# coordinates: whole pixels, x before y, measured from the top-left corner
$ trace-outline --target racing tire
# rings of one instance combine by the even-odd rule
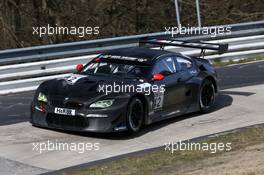
[[[205,79],[202,84],[200,90],[199,95],[199,99],[200,111],[203,113],[207,113],[211,111],[214,105],[216,96],[214,84],[209,80],[207,79]]]
[[[143,124],[144,116],[144,106],[142,102],[139,98],[135,97],[130,102],[128,106],[127,115],[127,126],[129,131],[133,133],[134,133],[138,132],[141,128]]]

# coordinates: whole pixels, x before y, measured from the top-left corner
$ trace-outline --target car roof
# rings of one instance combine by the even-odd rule
[[[141,47],[129,47],[131,48],[126,48],[116,49],[108,51],[103,52],[102,55],[108,55],[119,56],[130,57],[142,59],[146,59],[145,63],[151,64],[154,62],[157,57],[167,54],[171,54],[174,53],[175,55],[179,55],[179,53],[162,50],[153,49]]]

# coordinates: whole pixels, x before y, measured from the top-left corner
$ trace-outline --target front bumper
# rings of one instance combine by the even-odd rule
[[[33,125],[47,128],[67,130],[73,131],[88,132],[100,132],[104,133],[121,131],[126,130],[126,116],[128,100],[125,100],[122,102],[114,105],[108,108],[102,109],[76,109],[75,108],[76,112],[75,116],[64,115],[56,114],[54,112],[56,107],[51,105],[37,102],[32,102],[31,107],[31,117],[30,121]],[[44,111],[40,111],[40,108],[44,109]]]

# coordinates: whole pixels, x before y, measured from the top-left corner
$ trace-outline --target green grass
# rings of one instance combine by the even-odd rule
[[[216,67],[222,67],[234,64],[248,63],[250,62],[264,60],[264,57],[262,56],[258,57],[247,58],[241,59],[237,61],[230,60],[228,61],[219,61],[221,60],[213,61],[212,64]]]
[[[176,173],[179,168],[189,166],[187,167],[193,166],[200,161],[211,157],[215,157],[223,154],[228,151],[218,151],[217,153],[213,154],[208,151],[177,151],[172,154],[168,151],[162,150],[155,151],[142,155],[133,156],[110,162],[94,166],[72,171],[68,170],[62,173],[68,175],[85,175],[89,174],[96,175],[111,175],[115,174],[122,175],[136,175],[142,174],[146,175],[170,170]],[[204,139],[197,142],[198,143],[232,143],[232,150],[228,152],[230,152],[242,150],[246,147],[263,143],[264,139],[264,125],[260,126],[242,129],[235,132],[225,134]]]

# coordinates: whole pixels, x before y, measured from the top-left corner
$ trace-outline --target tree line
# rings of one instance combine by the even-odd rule
[[[0,49],[27,47],[32,46],[47,44],[67,42],[128,35],[156,32],[164,31],[164,27],[169,26],[176,26],[174,0],[133,0],[129,1],[125,0],[29,0],[0,0]],[[264,5],[263,0],[200,0],[201,4],[201,8],[202,22],[204,26],[209,25],[215,25],[260,20],[264,20]],[[91,26],[93,27],[98,26],[100,29],[100,35],[88,35],[81,38],[76,35],[48,35],[43,37],[39,37],[32,34],[34,27],[47,26],[48,24],[52,26],[64,26],[68,27]],[[184,25],[197,25],[195,10],[195,0],[181,0],[181,23]]]

